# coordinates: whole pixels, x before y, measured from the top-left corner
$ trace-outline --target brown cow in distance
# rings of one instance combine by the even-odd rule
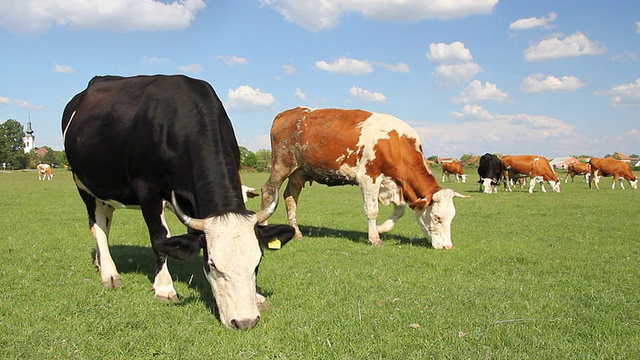
[[[504,186],[507,191],[511,191],[511,178],[522,177],[530,177],[529,193],[533,193],[533,189],[536,183],[540,183],[542,191],[545,192],[544,183],[546,180],[551,186],[553,191],[560,192],[560,184],[559,180],[550,164],[548,159],[542,156],[534,155],[506,155],[501,158],[504,168]]]
[[[462,163],[458,162],[448,161],[442,163],[442,182],[446,181],[445,180],[445,174],[448,181],[451,174],[455,175],[456,182],[460,182],[460,179],[464,184],[466,181],[466,176],[463,169]]]
[[[624,189],[624,187],[622,179],[626,179],[633,189],[637,189],[638,185],[637,179],[630,170],[630,166],[628,163],[612,158],[591,158],[589,162],[591,166],[591,176],[589,180],[589,186],[591,189],[592,181],[595,182],[595,186],[598,190],[599,188],[598,184],[601,176],[613,176],[612,189],[615,189],[615,184],[619,179],[621,188]]]
[[[398,218],[403,215],[407,204],[415,211],[419,225],[435,249],[452,249],[451,234],[451,224],[455,214],[453,197],[468,197],[448,189],[442,189],[426,162],[418,135],[409,125],[393,116],[360,110],[326,109],[314,109],[299,107],[282,112],[275,117],[271,128],[272,170],[269,178],[262,188],[262,206],[267,207],[274,198],[283,182],[288,179],[284,195],[289,224],[295,228],[297,238],[302,236],[297,224],[296,212],[299,195],[305,183],[315,181],[329,186],[348,185],[358,185],[362,191],[365,211],[368,221],[368,240],[373,245],[381,245],[380,233],[390,231]],[[392,217],[378,227],[376,221],[379,210],[379,202],[384,204],[393,203],[395,207]]]
[[[574,162],[567,165],[567,174],[564,181],[566,184],[570,176],[573,183],[575,175],[584,175],[584,181],[587,182],[589,177],[590,177],[591,167],[589,163],[581,162]]]

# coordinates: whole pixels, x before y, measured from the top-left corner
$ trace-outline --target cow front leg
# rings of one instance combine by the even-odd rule
[[[382,224],[377,227],[377,233],[385,233],[391,231],[395,225],[399,218],[403,216],[406,210],[406,204],[402,204],[398,205],[394,203],[394,211],[391,217]]]
[[[166,255],[154,250],[156,257],[156,272],[152,289],[154,292],[154,298],[163,301],[177,302],[179,299],[173,284],[172,278],[169,272],[167,262],[168,259]],[[171,237],[170,230],[165,219],[165,207],[162,202],[160,214],[152,214],[146,215],[143,209],[143,214],[148,225],[151,236],[152,245],[154,245],[154,239],[158,238],[159,239]],[[159,224],[157,224],[157,219],[161,220]],[[149,215],[149,221],[145,217]],[[151,219],[156,219],[155,222]]]
[[[380,184],[382,180],[380,178],[376,183],[361,185],[362,189],[364,204],[364,210],[368,220],[368,241],[375,246],[380,246],[382,243],[377,227],[376,220],[379,213],[379,206],[378,199]]]

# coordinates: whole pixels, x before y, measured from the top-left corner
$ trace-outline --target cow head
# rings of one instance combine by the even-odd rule
[[[409,205],[415,212],[418,223],[421,228],[429,240],[434,249],[449,249],[453,248],[451,237],[451,224],[456,213],[453,201],[454,197],[466,198],[470,196],[460,194],[450,189],[442,189],[433,194],[430,204],[426,199],[421,199]]]
[[[633,180],[629,180],[630,186],[634,189],[638,189],[638,179],[636,178]]]
[[[479,182],[482,184],[483,188],[483,193],[487,194],[496,193],[497,191],[498,186],[498,182],[490,178],[482,178]]]
[[[261,246],[266,247],[270,241],[276,238],[280,241],[279,245],[283,245],[294,236],[294,229],[287,225],[274,225],[262,226],[257,224],[267,219],[275,209],[273,205],[256,214],[247,215],[230,213],[222,216],[216,216],[203,219],[195,219],[186,215],[178,206],[173,192],[172,201],[174,211],[180,220],[190,228],[204,232],[206,244],[203,256],[205,274],[211,286],[221,322],[227,327],[235,329],[246,329],[255,327],[260,319],[260,313],[256,301],[257,297],[256,288],[256,272],[262,256]]]

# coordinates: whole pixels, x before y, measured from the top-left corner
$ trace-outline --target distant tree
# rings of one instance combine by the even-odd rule
[[[49,151],[42,157],[42,163],[46,163],[58,167],[62,165],[58,162],[58,156],[54,150],[48,147],[44,147]]]
[[[634,154],[629,155],[630,158],[640,158],[640,156],[638,154],[632,153]]]
[[[465,153],[460,157],[460,161],[463,163],[466,163],[470,161],[474,156],[472,153]]]
[[[9,119],[0,125],[0,161],[8,163],[12,169],[23,169],[27,167],[29,157],[24,152],[24,146],[23,139],[25,135],[24,133],[23,126],[17,121],[13,119]]]
[[[433,155],[429,157],[426,159],[437,163],[438,161],[438,157],[437,155]]]
[[[266,172],[270,171],[271,159],[271,151],[266,149],[262,149],[257,151],[255,155],[257,159],[256,168],[257,171]]]

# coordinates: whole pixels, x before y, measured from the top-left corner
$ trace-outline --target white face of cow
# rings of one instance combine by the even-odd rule
[[[258,240],[255,233],[256,216],[247,217],[232,214],[226,216],[209,218],[205,219],[204,229],[207,245],[207,262],[205,266],[205,274],[211,286],[218,310],[221,322],[229,328],[244,329],[253,327],[259,322],[260,315],[256,300],[256,269],[261,259],[261,252]]]
[[[483,193],[487,194],[491,194],[493,192],[492,189],[493,188],[492,183],[493,180],[489,178],[483,178],[482,177]]]
[[[559,193],[560,191],[560,182],[553,181],[549,181],[549,183],[551,186],[553,191]]]
[[[451,227],[452,221],[455,216],[456,212],[453,202],[453,197],[469,197],[460,194],[450,189],[441,189],[434,194],[432,200],[432,205],[427,207],[422,210],[416,210],[416,217],[420,227],[431,242],[433,249],[449,249],[453,248],[451,237]]]
[[[638,187],[638,179],[631,181],[629,181],[630,185],[633,189],[637,189]]]

